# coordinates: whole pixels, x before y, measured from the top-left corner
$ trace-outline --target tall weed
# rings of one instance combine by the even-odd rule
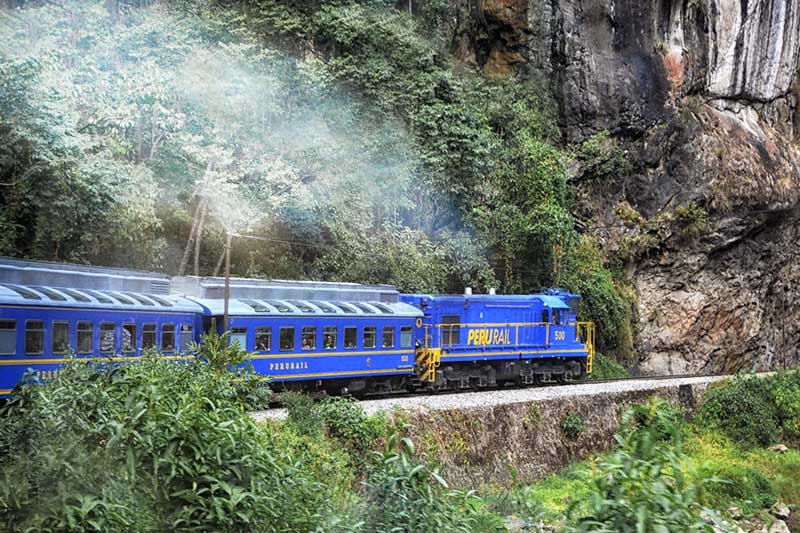
[[[701,509],[697,502],[699,487],[687,480],[681,448],[681,432],[674,422],[677,416],[674,410],[662,400],[651,400],[648,404],[633,407],[623,415],[620,431],[615,437],[616,443],[615,450],[599,466],[599,471],[593,480],[590,493],[580,500],[575,500],[567,511],[566,531],[577,532],[704,531],[711,528],[700,517]]]

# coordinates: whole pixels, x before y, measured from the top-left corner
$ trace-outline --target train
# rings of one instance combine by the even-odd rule
[[[374,393],[479,389],[507,385],[527,385],[585,380],[591,374],[594,351],[594,323],[577,321],[581,296],[558,288],[525,295],[475,294],[468,288],[459,295],[405,294],[388,285],[232,278],[226,297],[222,278],[166,275],[119,269],[0,258],[0,398],[7,398],[25,373],[32,372],[35,379],[53,379],[68,358],[124,364],[133,361],[146,350],[156,350],[162,357],[175,360],[190,357],[193,343],[201,343],[205,332],[216,331],[252,354],[250,361],[255,371],[269,377],[270,386],[278,390],[299,390],[359,396]]]

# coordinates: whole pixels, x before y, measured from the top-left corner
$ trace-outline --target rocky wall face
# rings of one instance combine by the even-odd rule
[[[394,413],[412,424],[409,430],[418,450],[424,454],[429,453],[445,464],[443,471],[450,485],[474,489],[485,485],[537,481],[571,463],[609,450],[613,443],[613,435],[618,431],[621,415],[631,406],[644,403],[652,396],[657,396],[691,413],[707,387],[703,384],[645,390],[565,397],[554,400],[508,404],[482,408],[411,411]],[[585,426],[575,438],[565,435],[562,429],[562,422],[566,416],[577,416]]]
[[[462,36],[459,56],[490,73],[545,77],[558,104],[565,141],[576,144],[602,129],[609,131],[633,170],[624,175],[594,177],[587,168],[576,167],[580,213],[605,249],[619,252],[637,294],[636,348],[642,371],[658,373],[771,368],[787,363],[800,363],[798,305],[800,301],[800,146],[797,141],[800,52],[800,0],[480,0],[472,12],[464,10],[462,20],[472,20],[453,33]],[[690,207],[704,217],[690,236],[680,215]],[[484,48],[497,50],[491,54],[468,54],[472,47],[464,32],[482,35]],[[617,215],[620,204],[635,211],[644,222],[633,228]]]

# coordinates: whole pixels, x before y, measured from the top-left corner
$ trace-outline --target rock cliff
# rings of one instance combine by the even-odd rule
[[[610,175],[599,175],[595,166],[576,164],[574,177],[586,225],[624,267],[637,295],[636,349],[640,368],[646,372],[759,369],[800,362],[800,227],[800,161],[797,69],[800,65],[800,1],[791,0],[547,0],[451,0],[458,13],[452,28],[454,47],[460,59],[496,76],[515,73],[546,80],[558,105],[565,142],[576,146],[598,132],[608,132],[607,145],[626,162]]]

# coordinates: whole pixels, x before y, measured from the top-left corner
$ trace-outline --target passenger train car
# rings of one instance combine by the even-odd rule
[[[514,383],[519,385],[584,379],[591,371],[594,335],[593,324],[576,322],[580,296],[557,290],[527,295],[401,295],[391,286],[233,279],[228,307],[230,339],[251,353],[254,370],[270,377],[274,389],[321,390],[335,394],[424,389],[431,390],[478,388]],[[67,357],[123,363],[152,348],[171,359],[191,357],[189,343],[200,342],[205,331],[223,332],[224,299],[220,298],[222,282],[219,278],[169,278],[156,274],[5,259],[0,258],[0,397],[7,396],[28,369],[42,380],[54,376]]]

